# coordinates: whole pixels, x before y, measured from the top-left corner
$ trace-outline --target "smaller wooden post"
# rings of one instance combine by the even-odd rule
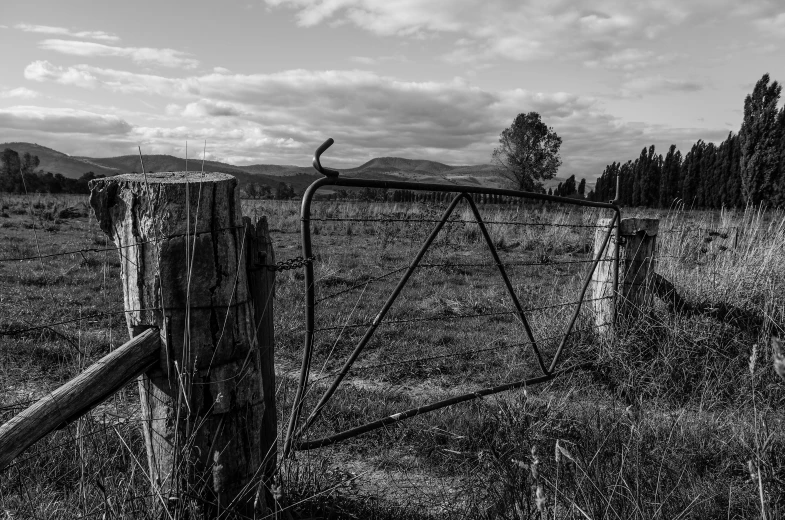
[[[262,483],[256,495],[257,504],[263,500],[268,508],[273,508],[271,486],[277,462],[277,424],[275,398],[274,339],[273,307],[275,272],[267,267],[276,263],[266,217],[261,217],[254,227],[249,217],[243,217],[246,228],[247,254],[247,270],[250,296],[254,307],[254,331],[258,348],[259,363],[263,394],[265,405],[261,423],[260,438],[260,445],[267,448],[267,452],[263,454],[262,471]]]
[[[649,288],[652,275],[655,271],[655,251],[659,220],[650,218],[630,218],[621,220],[619,231],[620,245],[616,240],[615,234],[611,237],[592,278],[591,296],[595,317],[595,322],[601,334],[607,333],[616,318],[628,320],[637,317],[643,309],[651,308],[653,295]],[[595,233],[594,254],[597,255],[612,219],[598,219],[598,227]],[[613,261],[616,251],[619,247],[619,291],[614,309],[612,295],[614,278]]]
[[[651,218],[628,218],[621,221],[620,234],[622,238],[623,246],[620,264],[620,310],[619,314],[627,318],[636,316],[643,310],[651,307],[654,295],[649,289],[652,275],[655,270],[655,257],[656,239],[658,232],[659,220]]]

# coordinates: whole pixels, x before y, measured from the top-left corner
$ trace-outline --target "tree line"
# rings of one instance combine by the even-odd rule
[[[713,209],[763,204],[772,207],[785,207],[785,107],[777,109],[782,88],[776,81],[770,82],[769,74],[764,74],[744,101],[744,117],[739,133],[730,132],[727,138],[718,145],[698,140],[684,156],[672,144],[665,156],[656,153],[654,144],[643,149],[638,158],[623,163],[615,162],[607,166],[598,179],[594,190],[589,193],[588,199],[607,202],[615,197],[617,176],[619,180],[618,202],[624,205],[666,208],[682,201],[687,207]]]
[[[96,178],[105,177],[91,172],[87,172],[77,179],[68,178],[58,173],[44,172],[40,170],[36,171],[40,164],[38,156],[25,152],[21,157],[14,149],[6,148],[0,157],[2,161],[2,167],[0,167],[0,192],[21,193],[43,192],[48,193],[78,193],[85,194],[89,193],[88,182]]]

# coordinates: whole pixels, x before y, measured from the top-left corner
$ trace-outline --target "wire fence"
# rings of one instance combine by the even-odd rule
[[[312,331],[316,348],[309,367],[310,384],[303,409],[314,408],[324,386],[342,372],[342,365],[368,328],[379,329],[342,384],[311,433],[324,436],[406,408],[422,406],[453,391],[471,391],[532,376],[536,365],[527,349],[532,341],[509,341],[524,336],[520,315],[538,318],[531,323],[533,337],[546,354],[554,355],[563,340],[568,348],[567,356],[580,355],[610,323],[597,323],[592,316],[593,305],[609,297],[579,297],[580,283],[592,268],[595,240],[609,226],[597,223],[599,211],[569,212],[559,215],[522,212],[518,206],[480,208],[494,212],[484,223],[500,257],[498,262],[491,258],[476,219],[467,218],[465,213],[445,221],[444,233],[423,257],[390,313],[379,319],[379,308],[410,266],[412,257],[439,219],[431,215],[443,207],[440,203],[415,215],[399,215],[400,202],[386,203],[384,209],[370,208],[365,216],[325,214],[337,204],[326,201],[323,214],[308,219],[310,226],[322,226],[314,240],[315,254],[303,259],[292,237],[273,232],[278,263],[264,268],[280,270],[276,315],[282,361],[297,361],[302,347],[302,272],[308,265],[315,270],[315,301],[317,313]],[[127,310],[101,301],[101,310],[63,319],[41,320],[40,301],[47,288],[63,282],[45,280],[31,291],[19,290],[13,300],[0,299],[0,308],[14,308],[32,322],[23,325],[9,313],[0,314],[0,335],[44,343],[49,339],[28,337],[34,332],[55,328],[80,335],[81,342],[95,341],[89,334],[126,326],[124,319],[107,324],[103,319],[139,312],[164,312],[158,307]],[[118,271],[111,255],[131,248],[215,231],[211,230],[159,237],[120,247],[97,247],[93,245],[31,255],[19,255],[0,245],[1,279],[9,287],[15,284],[13,267],[35,269],[68,257],[101,256],[88,274],[105,279],[93,285],[106,294],[108,283],[113,283],[112,296],[120,297],[118,282],[106,279],[106,270]],[[657,261],[681,261],[713,254],[712,261],[735,252],[729,243],[738,238],[739,228],[681,227],[660,228],[662,236],[695,236],[677,254],[657,253]],[[117,424],[97,428],[17,459],[13,466],[23,466],[48,453],[68,450],[91,437],[112,432]],[[0,414],[11,415],[34,401],[8,399],[9,392],[0,395]],[[288,230],[297,218],[289,215],[271,215],[271,229]],[[522,306],[515,308],[498,274],[503,267]],[[425,419],[403,429],[416,429],[419,435],[436,426]],[[571,314],[581,304],[575,328],[563,335]],[[293,395],[290,387],[279,403],[291,406]],[[379,226],[372,235],[351,224]],[[123,428],[138,427],[139,420],[130,415]],[[395,438],[392,429],[385,431],[386,438]],[[468,404],[454,413],[468,413]],[[139,494],[128,501],[144,499]]]
[[[356,376],[368,370],[459,359],[511,349],[512,345],[487,347],[477,345],[487,342],[489,323],[496,338],[528,336],[528,341],[514,345],[532,348],[544,371],[545,367],[539,348],[545,348],[555,364],[577,321],[584,324],[574,330],[587,333],[600,327],[586,327],[592,320],[592,304],[611,297],[583,298],[588,278],[600,259],[593,258],[596,239],[610,236],[612,221],[598,222],[602,211],[572,208],[556,217],[522,209],[519,204],[491,208],[491,215],[480,215],[470,199],[447,205],[448,196],[429,207],[371,206],[365,208],[329,206],[301,220],[312,229],[315,315],[313,328],[306,332],[306,341],[316,345],[311,357],[306,343],[301,402],[294,405],[313,410],[307,418],[293,417],[300,432],[308,427],[329,403],[343,403],[358,387],[370,384]],[[446,379],[462,378],[461,384],[492,385],[528,376],[525,356],[517,356],[517,368],[500,377],[491,373],[512,359],[487,359],[468,364]],[[315,386],[307,385],[338,376],[317,404]],[[542,268],[555,269],[565,282],[556,286],[548,282],[553,273],[538,273]],[[396,410],[386,408],[378,413],[395,415]],[[311,366],[321,366],[316,374],[310,374]],[[561,335],[541,333],[561,329]],[[367,356],[377,363],[360,363]],[[413,348],[421,355],[409,356]],[[336,236],[343,243],[336,249]],[[443,352],[447,343],[452,353]],[[404,377],[397,373],[396,384]],[[556,339],[562,345],[550,345]]]

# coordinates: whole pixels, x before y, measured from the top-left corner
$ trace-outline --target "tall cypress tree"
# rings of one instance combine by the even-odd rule
[[[718,207],[717,173],[716,161],[717,153],[717,147],[712,143],[707,143],[701,155],[701,159],[699,167],[699,177],[698,202],[700,207],[710,208],[714,208]]]
[[[659,200],[659,190],[662,161],[662,157],[655,154],[655,146],[651,145],[648,150],[645,168],[642,169],[643,175],[641,184],[642,188],[641,193],[641,205],[649,207],[656,206]]]
[[[776,171],[774,176],[776,180],[774,184],[774,192],[771,203],[780,207],[785,206],[785,106],[778,113],[774,134],[774,144],[777,163]]]
[[[687,208],[699,207],[702,202],[699,198],[700,178],[700,168],[701,156],[706,144],[702,140],[698,140],[686,155],[682,165],[681,186],[682,199]]]
[[[680,196],[679,177],[679,173],[681,166],[681,154],[672,143],[664,159],[661,171],[659,201],[658,203],[660,207],[668,207]]]
[[[781,86],[775,81],[769,84],[769,75],[765,74],[756,84],[753,92],[746,97],[744,105],[744,119],[739,135],[741,150],[741,183],[745,200],[749,204],[757,205],[769,198],[779,186],[777,177],[779,157],[777,128],[778,118],[777,104],[781,93]]]

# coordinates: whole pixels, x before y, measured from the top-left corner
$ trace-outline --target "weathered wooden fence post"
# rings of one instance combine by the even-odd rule
[[[222,173],[190,174],[171,172],[142,175],[130,174],[92,181],[90,201],[102,229],[113,239],[120,251],[124,301],[129,331],[140,325],[153,325],[161,329],[164,339],[158,363],[139,378],[141,413],[151,483],[156,503],[182,515],[190,511],[211,518],[230,510],[249,511],[266,471],[265,457],[274,451],[269,444],[276,434],[264,431],[266,414],[275,401],[270,392],[271,357],[258,349],[255,315],[247,277],[246,253],[256,237],[249,239],[241,214],[236,178]],[[266,341],[272,339],[262,322],[258,335]]]
[[[277,461],[277,420],[275,404],[274,333],[274,322],[273,303],[276,272],[266,267],[276,263],[266,217],[263,217],[253,226],[250,218],[244,217],[247,233],[247,267],[250,295],[254,308],[254,330],[259,351],[263,394],[265,399],[265,407],[262,419],[261,436],[261,445],[269,450],[263,454],[263,484],[259,489],[259,499],[263,498],[268,506],[273,506],[270,490]]]
[[[591,297],[595,314],[595,322],[602,335],[611,330],[614,319],[632,319],[642,310],[652,306],[653,293],[649,289],[651,277],[655,270],[655,254],[659,220],[650,218],[629,218],[621,220],[619,231],[621,244],[617,244],[615,235],[611,237],[592,278]],[[597,255],[612,219],[604,218],[598,220],[594,243],[594,254]],[[613,260],[617,246],[620,248],[619,263],[619,292],[615,310],[612,298],[614,277]]]

